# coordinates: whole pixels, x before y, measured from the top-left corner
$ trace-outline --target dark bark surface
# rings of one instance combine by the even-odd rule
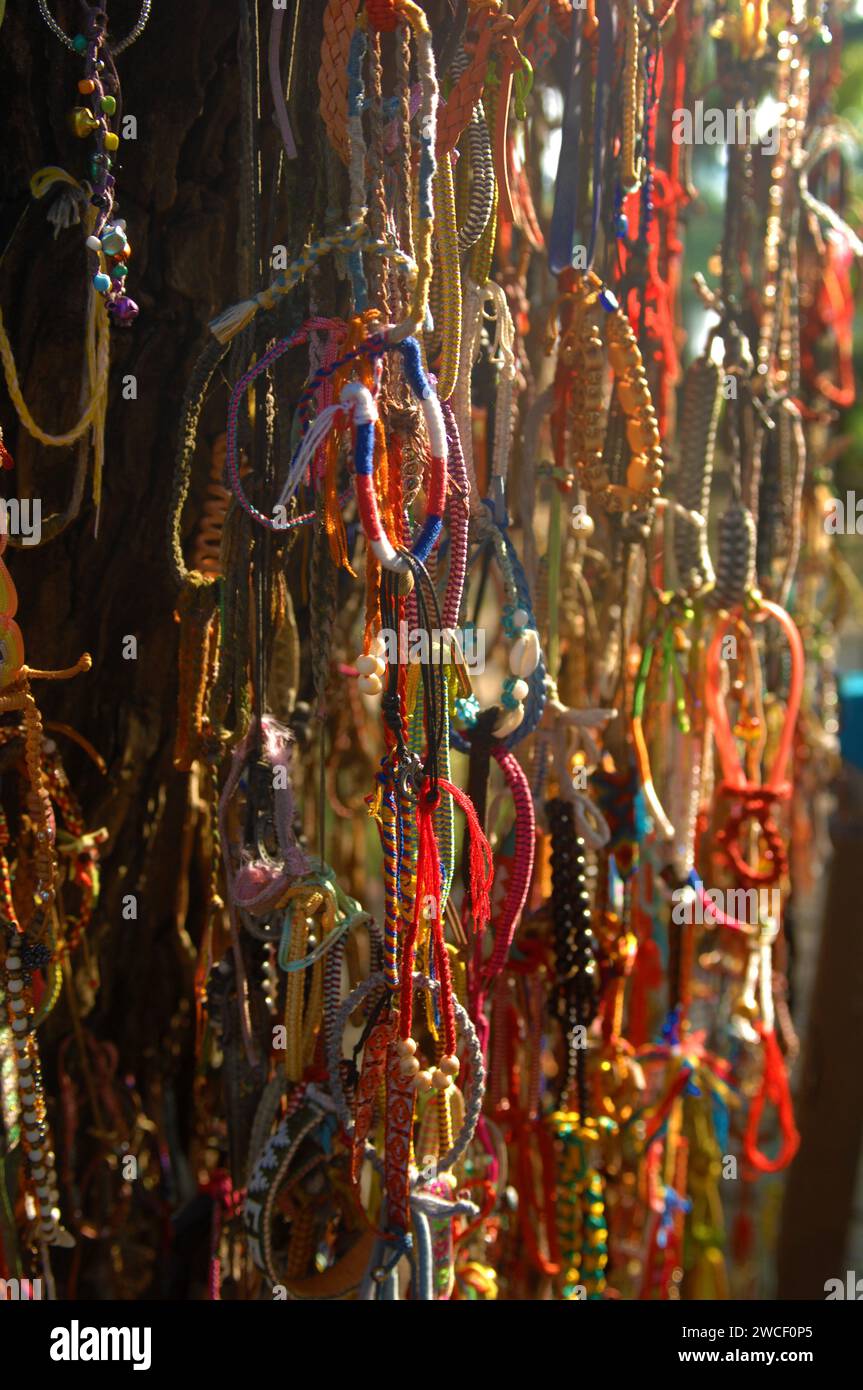
[[[128,285],[142,312],[130,331],[112,330],[104,493],[98,535],[88,486],[80,515],[59,537],[39,548],[9,550],[8,560],[20,595],[19,617],[31,665],[63,668],[89,650],[94,668],[71,683],[35,689],[45,718],[68,722],[90,740],[108,764],[104,777],[74,745],[61,738],[63,756],[89,826],[109,829],[96,927],[103,989],[91,1024],[118,1043],[122,1064],[140,1076],[166,1036],[184,986],[177,925],[187,778],[172,773],[171,748],[176,702],[177,625],[166,551],[166,531],[180,399],[208,319],[235,291],[238,73],[235,6],[187,0],[182,4],[156,5],[142,39],[117,59],[125,112],[137,116],[137,140],[124,142],[116,173],[119,207],[133,248]],[[43,206],[29,198],[29,178],[37,168],[56,163],[78,178],[86,177],[89,144],[72,136],[65,117],[75,101],[80,62],[47,31],[35,5],[10,6],[0,34],[0,83],[7,97],[2,106],[4,248],[0,297],[26,400],[43,428],[59,433],[78,417],[87,273],[80,226],[54,236]],[[17,471],[2,478],[8,495],[40,497],[44,516],[68,506],[76,448],[48,449],[28,437],[3,390],[0,413]],[[74,33],[77,6],[65,3],[54,10],[67,32]],[[134,19],[135,6],[110,6],[117,32]],[[122,897],[131,892],[139,899],[137,921],[123,920]],[[137,400],[123,399],[122,378],[131,372],[137,380]],[[137,639],[137,660],[124,659],[124,638]],[[207,474],[206,460],[195,481],[198,497]],[[186,517],[194,523],[194,498]]]
[[[245,294],[238,246],[243,184],[238,18],[245,0],[157,0],[142,38],[117,59],[124,112],[137,118],[137,139],[123,142],[115,167],[117,206],[133,248],[127,287],[141,314],[130,330],[112,330],[105,473],[98,534],[89,477],[79,515],[57,537],[36,548],[9,547],[6,558],[20,596],[19,616],[28,664],[41,668],[69,667],[86,650],[93,670],[67,683],[34,687],[44,719],[70,725],[93,744],[106,763],[104,775],[68,737],[56,735],[87,829],[105,826],[110,834],[102,853],[101,896],[88,937],[99,967],[100,988],[86,1027],[118,1047],[119,1075],[134,1078],[146,1111],[174,1130],[184,1150],[192,1121],[194,1054],[192,983],[207,873],[189,813],[191,780],[171,765],[177,698],[178,628],[167,538],[181,399],[213,314]],[[0,302],[26,401],[42,429],[61,434],[77,420],[81,407],[87,268],[80,225],[54,236],[47,205],[30,198],[29,181],[35,170],[57,164],[79,180],[87,178],[91,142],[74,137],[66,119],[76,102],[82,62],[48,31],[34,2],[9,4],[0,31]],[[275,240],[295,255],[312,228],[345,221],[345,175],[327,147],[318,113],[318,74],[324,4],[318,0],[300,6],[290,112],[300,158],[285,167],[266,91],[260,130],[264,195],[258,213],[263,265]],[[27,435],[0,379],[0,421],[16,470],[0,475],[4,497],[39,497],[44,518],[69,507],[77,448],[46,448]],[[209,444],[224,428],[227,378],[223,372],[205,409],[183,530],[194,530],[209,475]],[[56,1106],[56,1049],[71,1023],[62,1000],[41,1034],[49,1094]],[[316,309],[328,313],[341,307],[329,267],[311,277]],[[109,35],[124,35],[138,14],[138,0],[110,0]],[[55,0],[52,10],[67,34],[77,31],[80,7],[71,0]],[[148,1291],[185,1292],[184,1276],[163,1266]],[[267,332],[277,334],[306,307],[302,301],[270,316]],[[96,1256],[83,1286],[90,1296],[105,1297]],[[272,10],[260,5],[261,43],[265,49]],[[129,893],[137,898],[137,919],[126,920],[122,902]],[[137,399],[124,399],[123,380],[135,376]],[[127,638],[137,641],[137,660],[123,658]]]

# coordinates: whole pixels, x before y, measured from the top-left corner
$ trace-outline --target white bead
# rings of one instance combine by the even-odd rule
[[[521,703],[527,698],[529,692],[529,687],[527,682],[520,678],[515,680],[511,690],[512,696]]]
[[[440,1060],[439,1070],[445,1075],[453,1077],[458,1074],[460,1066],[458,1058],[454,1055],[446,1055]]]
[[[448,1089],[452,1083],[451,1077],[445,1073],[440,1068],[436,1068],[432,1074],[431,1080],[435,1089],[442,1092]]]
[[[378,675],[361,675],[358,679],[358,689],[363,693],[369,695],[376,695],[381,693],[382,689],[382,683]]]
[[[10,1000],[12,1011],[18,1014],[23,1014],[26,1010],[25,1000],[18,998],[14,998]]]
[[[507,737],[517,729],[524,720],[524,707],[520,704],[514,709],[504,711],[495,724],[493,732],[497,738],[501,739]]]
[[[513,675],[524,678],[530,676],[537,668],[540,657],[540,645],[539,636],[535,629],[526,628],[512,645],[509,658],[510,668]]]
[[[399,1065],[402,1075],[409,1077],[416,1076],[420,1070],[420,1065],[418,1060],[412,1056],[404,1056],[399,1060]]]
[[[16,994],[22,992],[24,987],[23,985],[23,981],[19,979],[11,979],[9,983],[8,987],[11,994]]]
[[[586,511],[574,511],[572,518],[572,527],[575,532],[584,538],[589,539],[593,535],[595,528],[594,518]]]
[[[372,654],[358,656],[356,660],[355,665],[359,674],[363,676],[381,676],[385,668],[385,664],[379,656]]]
[[[85,245],[86,244],[87,248],[95,252],[101,252],[101,242],[98,237],[92,235],[87,237]]]
[[[21,958],[16,954],[12,955],[8,955],[6,959],[7,970],[11,972],[17,971],[21,966]]]
[[[399,1040],[396,1045],[397,1053],[401,1056],[410,1056],[414,1055],[417,1049],[417,1042],[411,1037]]]
[[[521,629],[526,628],[530,620],[530,616],[528,612],[522,608],[516,608],[512,616],[513,625],[517,628]]]
[[[413,1080],[413,1086],[419,1092],[426,1092],[432,1088],[432,1076],[430,1072],[426,1071],[418,1071]]]

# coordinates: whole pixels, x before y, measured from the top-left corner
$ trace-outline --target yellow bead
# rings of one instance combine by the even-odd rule
[[[105,149],[112,152],[117,150],[119,146],[119,138],[114,132],[106,132],[104,139],[104,143]]]
[[[80,138],[87,138],[97,127],[97,122],[90,111],[84,107],[75,107],[69,116],[69,124],[73,134]]]

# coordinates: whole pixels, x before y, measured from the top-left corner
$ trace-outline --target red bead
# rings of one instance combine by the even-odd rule
[[[376,30],[385,32],[394,31],[397,27],[401,19],[396,0],[367,0],[366,9],[368,23],[370,27]]]

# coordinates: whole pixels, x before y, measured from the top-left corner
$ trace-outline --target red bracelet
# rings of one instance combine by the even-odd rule
[[[761,611],[775,617],[785,631],[791,654],[791,678],[784,726],[779,747],[765,784],[759,784],[747,779],[741,762],[721,689],[722,642],[731,618],[719,622],[707,654],[706,679],[707,706],[719,752],[723,775],[718,792],[731,798],[735,804],[716,838],[742,882],[750,886],[772,884],[787,871],[787,854],[784,842],[773,817],[774,804],[789,797],[792,788],[786,776],[802,694],[804,658],[802,641],[796,625],[784,609],[769,600],[761,600]],[[767,869],[755,869],[748,863],[740,844],[741,829],[753,819],[760,825],[766,845]]]

